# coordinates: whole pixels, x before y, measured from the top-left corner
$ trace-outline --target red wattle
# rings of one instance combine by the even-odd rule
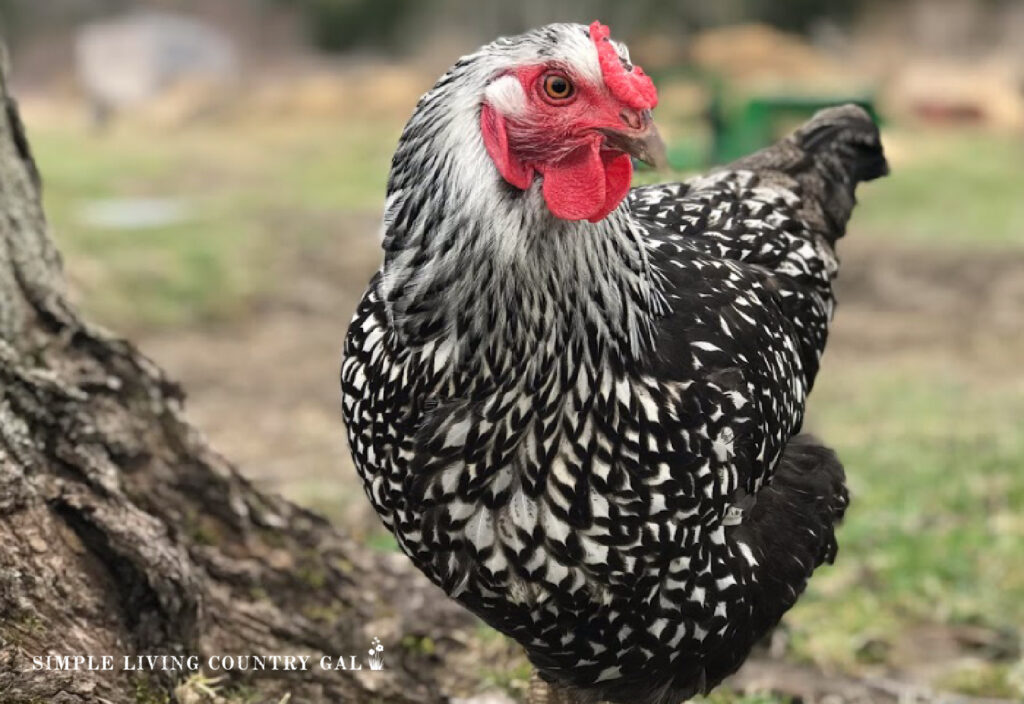
[[[604,164],[600,155],[600,140],[593,140],[586,146],[578,148],[560,161],[537,165],[543,176],[543,195],[550,211],[557,217],[568,220],[578,220],[589,219],[603,208],[606,198]]]
[[[509,147],[506,124],[503,116],[489,105],[483,104],[481,112],[481,130],[486,150],[503,178],[512,185],[522,190],[528,189],[532,183],[534,175],[534,169],[526,165],[513,154]]]
[[[629,191],[632,173],[632,165],[628,155],[600,152],[601,139],[596,137],[585,146],[575,150],[568,156],[557,162],[538,164],[537,168],[543,176],[543,195],[550,211],[557,217],[568,220],[588,220],[593,223],[601,220],[616,208]]]
[[[631,185],[633,167],[631,158],[625,154],[607,152],[602,154],[605,166],[605,200],[601,210],[587,218],[592,222],[597,222],[605,217],[618,206],[621,201],[628,195]]]

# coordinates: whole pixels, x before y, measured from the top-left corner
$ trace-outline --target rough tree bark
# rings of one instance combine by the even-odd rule
[[[384,672],[265,672],[224,678],[212,694],[201,677],[172,672],[66,672],[32,669],[32,656],[55,654],[133,655],[142,654],[264,654],[363,655],[375,634],[389,644],[428,635],[436,640],[464,617],[402,560],[361,550],[318,516],[253,487],[183,419],[181,390],[129,342],[86,322],[67,298],[59,255],[50,239],[40,201],[40,181],[14,101],[7,94],[5,72],[0,66],[0,700],[4,702],[282,702],[381,702],[404,704],[445,701],[435,682],[440,658],[416,648],[389,648]]]

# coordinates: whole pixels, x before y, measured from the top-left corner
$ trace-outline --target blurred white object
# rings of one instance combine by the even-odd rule
[[[129,229],[146,229],[170,226],[188,221],[191,215],[191,209],[185,201],[173,198],[121,198],[88,201],[80,210],[78,220],[85,225],[97,228],[122,230]]]
[[[187,16],[161,12],[145,11],[84,25],[79,31],[76,40],[76,61],[78,74],[91,100],[100,111],[116,110],[143,103],[155,97],[179,80],[186,78],[228,82],[235,74],[238,62],[236,50],[231,40],[211,26]]]

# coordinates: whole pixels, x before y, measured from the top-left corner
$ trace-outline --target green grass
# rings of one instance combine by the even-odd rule
[[[876,640],[888,645],[908,636],[917,623],[973,623],[996,629],[1018,629],[1024,622],[1024,442],[1018,423],[1024,416],[1024,400],[1019,393],[957,379],[956,371],[926,364],[911,368],[865,367],[825,372],[811,399],[810,426],[836,448],[846,467],[854,502],[839,536],[841,548],[838,562],[817,574],[808,593],[789,616],[797,652],[808,660],[850,666],[866,659],[864,645]]]
[[[44,204],[73,280],[90,315],[121,328],[166,327],[233,317],[257,296],[273,291],[277,277],[286,273],[281,260],[296,251],[297,245],[313,246],[336,234],[336,224],[347,211],[381,208],[388,164],[400,125],[393,123],[344,125],[310,124],[297,131],[281,127],[244,127],[234,132],[211,128],[158,135],[123,129],[105,136],[71,129],[32,129],[30,136],[44,181]],[[163,227],[120,230],[89,226],[80,215],[91,200],[128,197],[164,197],[184,199],[190,212],[185,222]]]
[[[856,227],[885,239],[927,246],[1024,247],[1024,168],[1024,142],[1019,136],[966,130],[950,131],[911,131],[892,129],[882,133],[893,165],[889,178],[865,186],[861,193],[862,204],[855,216]]]
[[[938,683],[943,689],[971,696],[999,698],[1009,701],[1021,701],[1024,697],[1024,661],[1016,666],[989,663],[975,660],[961,663],[941,677]]]

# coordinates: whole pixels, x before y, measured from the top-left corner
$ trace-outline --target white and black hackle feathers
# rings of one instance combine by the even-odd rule
[[[499,176],[480,139],[480,111],[493,80],[521,64],[556,59],[591,71],[593,49],[586,26],[564,24],[497,41],[462,59],[420,100],[393,156],[383,228],[384,264],[369,286],[348,331],[341,374],[344,413],[352,454],[372,504],[403,550],[430,579],[492,626],[520,642],[544,679],[576,690],[583,701],[673,704],[711,688],[739,667],[756,641],[794,604],[815,568],[836,555],[834,528],[848,504],[842,468],[832,451],[799,432],[834,308],[835,246],[853,210],[855,184],[887,172],[877,130],[864,110],[851,106],[825,110],[780,143],[703,178],[637,189],[599,222],[560,220],[545,206],[539,179],[522,191]]]

